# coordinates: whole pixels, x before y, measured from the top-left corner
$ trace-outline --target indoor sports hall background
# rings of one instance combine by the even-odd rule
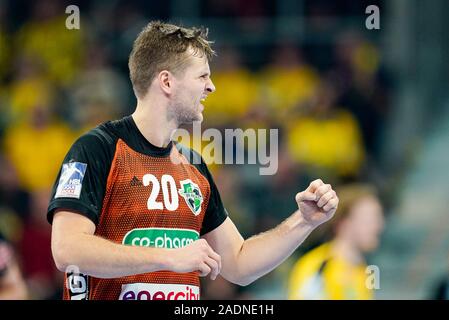
[[[45,217],[49,193],[64,155],[77,137],[97,124],[131,113],[136,103],[128,76],[127,59],[136,35],[149,20],[159,19],[189,26],[201,25],[208,27],[218,55],[211,63],[212,78],[217,90],[205,103],[203,128],[279,128],[279,166],[275,176],[260,176],[257,165],[212,165],[211,169],[230,215],[245,237],[261,232],[277,224],[295,210],[294,195],[317,176],[338,186],[353,182],[369,182],[379,190],[386,218],[379,246],[368,258],[368,264],[379,267],[379,288],[374,291],[378,299],[424,299],[436,297],[438,285],[449,275],[449,169],[449,129],[448,60],[449,2],[444,0],[340,1],[308,0],[219,0],[113,1],[0,0],[0,230],[12,244],[32,300],[61,298],[62,274],[55,269],[50,250],[50,227]],[[324,240],[325,232],[316,232],[294,255],[273,272],[248,287],[240,288],[220,279],[213,282],[204,278],[203,299],[286,299],[289,275],[295,260]],[[68,5],[77,5],[80,11],[79,29],[66,29]],[[379,7],[379,29],[367,29],[368,5]]]

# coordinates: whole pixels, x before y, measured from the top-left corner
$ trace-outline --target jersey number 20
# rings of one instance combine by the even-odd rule
[[[159,181],[154,175],[150,174],[145,174],[142,179],[143,185],[148,187],[151,183],[153,187],[147,202],[147,206],[149,210],[156,209],[162,210],[165,205],[165,208],[170,211],[174,211],[179,207],[179,202],[177,190],[176,183],[174,179],[171,175],[162,175],[160,184]],[[162,184],[163,203],[156,200],[160,190]]]

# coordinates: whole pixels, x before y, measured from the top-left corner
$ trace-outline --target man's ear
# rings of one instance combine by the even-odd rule
[[[172,74],[169,71],[165,70],[164,70],[159,73],[157,78],[158,80],[159,85],[162,91],[167,94],[171,94],[173,89],[173,82],[174,78]]]

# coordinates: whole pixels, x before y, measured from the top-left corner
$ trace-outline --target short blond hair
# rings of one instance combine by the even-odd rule
[[[138,98],[143,98],[146,94],[155,76],[162,70],[167,70],[176,73],[182,72],[186,66],[186,61],[188,57],[187,52],[189,48],[193,49],[193,55],[206,56],[208,60],[211,60],[215,53],[211,46],[212,42],[207,40],[208,33],[208,29],[195,27],[189,28],[181,27],[173,24],[165,23],[158,21],[153,21],[148,24],[140,33],[134,42],[132,51],[130,55],[128,64],[130,73],[130,77],[133,87],[135,93]]]

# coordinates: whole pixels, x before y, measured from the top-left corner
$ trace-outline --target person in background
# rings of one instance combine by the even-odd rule
[[[1,233],[0,234],[0,300],[23,300],[27,298],[27,289],[16,260],[13,254],[13,250]]]
[[[336,300],[345,299],[358,300],[373,299],[374,295],[372,290],[366,286],[367,275],[366,271],[367,265],[363,255],[376,249],[379,243],[379,237],[384,226],[383,209],[378,197],[373,187],[361,184],[352,184],[337,189],[340,201],[332,226],[333,239],[310,251],[300,258],[295,264],[291,272],[288,285],[288,299],[325,299]]]
[[[437,278],[433,284],[432,288],[431,289],[429,299],[436,300],[449,300],[449,272],[447,271],[446,271]]]

